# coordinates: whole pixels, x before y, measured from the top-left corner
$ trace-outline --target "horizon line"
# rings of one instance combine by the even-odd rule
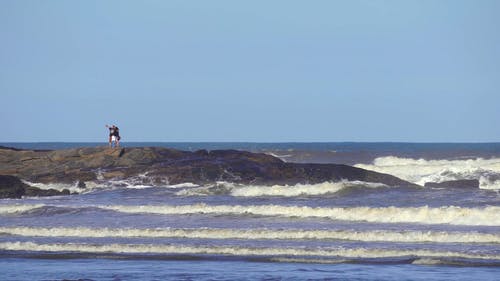
[[[285,144],[312,143],[356,143],[396,143],[419,144],[499,144],[500,141],[122,141],[123,144],[128,143],[227,143],[238,143],[245,144],[243,143],[256,144],[276,144],[280,143]],[[26,143],[24,144],[33,143],[69,143],[67,144],[76,143],[109,143],[106,141],[0,141],[0,144],[4,143]]]

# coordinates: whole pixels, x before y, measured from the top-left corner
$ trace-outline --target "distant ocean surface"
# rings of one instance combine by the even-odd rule
[[[350,165],[393,175],[422,186],[418,188],[391,187],[367,182],[327,182],[313,185],[277,186],[253,186],[222,182],[201,186],[188,182],[178,185],[153,185],[148,181],[147,174],[126,181],[117,179],[83,189],[76,186],[33,184],[43,188],[70,189],[75,195],[42,198],[0,199],[0,280],[500,280],[500,143],[152,143],[122,143],[123,146],[158,146],[192,151],[202,149],[236,149],[271,154],[288,162],[333,163]],[[107,143],[0,143],[4,146],[29,149],[55,149],[107,145]],[[465,179],[479,179],[479,188],[423,188],[426,182],[442,182]]]

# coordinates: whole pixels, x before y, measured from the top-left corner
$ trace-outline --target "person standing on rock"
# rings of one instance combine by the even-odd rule
[[[113,125],[112,126],[106,125],[106,126],[109,130],[109,147],[113,147],[113,143],[115,147],[119,147],[119,142],[121,138],[119,134],[119,129],[117,126]]]

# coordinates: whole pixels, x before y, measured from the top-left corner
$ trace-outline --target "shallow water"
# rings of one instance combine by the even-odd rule
[[[272,263],[253,261],[235,261],[185,260],[181,261],[163,260],[126,260],[104,259],[69,259],[65,260],[4,258],[0,260],[0,270],[4,281],[25,280],[93,280],[97,281],[138,280],[448,280],[452,281],[461,280],[498,280],[499,268],[489,267],[474,268],[466,267],[401,265],[353,264],[332,264],[284,263]]]

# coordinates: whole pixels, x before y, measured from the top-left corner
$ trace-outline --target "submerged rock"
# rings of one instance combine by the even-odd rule
[[[4,148],[0,148],[0,174],[11,175],[33,182],[50,183],[83,183],[88,181],[112,179],[125,179],[142,175],[147,175],[151,182],[174,184],[189,182],[197,184],[212,183],[218,181],[225,181],[246,184],[259,184],[263,185],[308,183],[313,184],[328,181],[336,181],[345,180],[381,183],[390,186],[416,186],[394,176],[366,170],[346,165],[330,164],[320,164],[286,163],[276,157],[266,154],[235,150],[201,150],[194,152],[183,151],[165,148],[153,147],[119,148],[97,147],[80,148],[48,151],[23,150]]]
[[[471,179],[473,180],[458,180],[439,182],[440,183],[434,182],[429,182],[425,183],[424,187],[439,188],[479,188],[480,182],[479,184],[479,180],[475,179]]]

